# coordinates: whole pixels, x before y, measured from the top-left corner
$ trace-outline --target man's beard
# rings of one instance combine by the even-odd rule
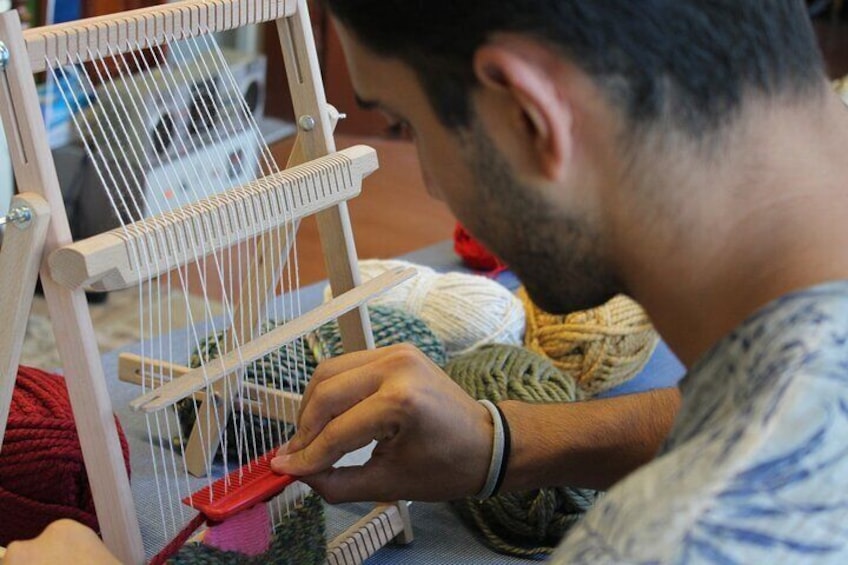
[[[550,313],[564,314],[601,305],[620,292],[620,285],[604,260],[599,236],[585,219],[556,209],[542,198],[533,187],[522,184],[511,171],[508,164],[476,119],[469,133],[463,136],[470,150],[466,155],[476,183],[478,202],[467,218],[460,218],[467,228],[493,252],[508,264],[525,286],[530,296],[539,307]]]

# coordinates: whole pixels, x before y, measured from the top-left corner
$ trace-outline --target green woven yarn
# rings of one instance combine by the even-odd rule
[[[344,352],[338,322],[334,320],[321,326],[313,332],[288,344],[247,366],[244,372],[245,381],[281,390],[299,393],[304,391],[320,359],[335,357]],[[447,361],[444,345],[420,318],[401,309],[383,306],[374,306],[368,308],[376,347],[382,347],[407,342],[416,346],[441,368]],[[260,442],[279,444],[291,435],[291,429],[255,416],[231,414],[226,431],[226,451],[231,459],[238,458],[238,446],[250,445],[264,438],[272,440]],[[224,332],[201,341],[200,349],[193,353],[190,363],[193,368],[219,356],[219,344],[224,343]],[[196,419],[195,401],[186,398],[177,405],[177,412],[184,439],[188,437]],[[271,323],[262,328],[263,333],[273,330],[276,324]]]
[[[234,552],[223,551],[200,543],[185,545],[168,563],[175,565],[261,565],[272,563],[279,565],[324,565],[326,558],[326,535],[322,501],[316,494],[310,494],[304,501],[303,505],[295,509],[278,524],[268,551],[261,555],[250,557]]]
[[[499,495],[481,501],[475,498],[454,501],[454,506],[465,520],[480,531],[486,544],[495,551],[515,556],[532,558],[550,555],[569,528],[590,508],[599,495],[596,491],[564,487],[552,487]],[[446,372],[472,397],[497,402],[508,399],[542,403],[579,401],[583,399],[583,394],[572,378],[560,372],[546,359],[526,349],[505,345],[489,345],[454,359],[446,366]]]

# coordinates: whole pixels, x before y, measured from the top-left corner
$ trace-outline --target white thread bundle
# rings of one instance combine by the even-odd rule
[[[496,282],[485,277],[460,273],[441,274],[428,267],[399,260],[365,260],[358,263],[363,282],[369,280],[396,266],[416,267],[419,274],[411,280],[385,293],[370,303],[402,309],[421,318],[444,343],[449,358],[466,353],[486,344],[495,343],[522,346],[526,323],[523,305],[511,292]],[[329,286],[324,293],[325,301],[331,297]]]

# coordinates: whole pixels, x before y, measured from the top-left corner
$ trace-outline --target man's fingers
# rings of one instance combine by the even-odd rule
[[[346,412],[362,401],[374,394],[380,388],[381,378],[371,365],[356,367],[337,375],[333,378],[319,383],[313,388],[312,402],[303,399],[299,416],[297,433],[286,446],[288,452],[298,451],[312,442],[335,417]]]
[[[317,388],[323,383],[340,376],[344,377],[349,372],[365,368],[400,354],[418,353],[413,346],[403,344],[399,344],[363,351],[357,351],[322,361],[315,370],[304,392],[300,402],[300,409],[297,414],[299,422],[303,412],[304,408],[310,404]],[[377,374],[377,368],[373,372]]]
[[[346,454],[368,445],[374,440],[383,441],[391,439],[397,434],[398,427],[394,411],[385,405],[372,400],[367,400],[357,404],[347,411],[332,420],[315,436],[313,440],[300,449],[293,449],[291,441],[282,454],[272,460],[272,469],[277,472],[298,476],[307,476],[323,471],[330,467]]]
[[[298,421],[300,420],[304,407],[308,405],[316,387],[327,380],[346,372],[365,366],[385,356],[393,347],[384,348],[354,352],[325,360],[320,363],[314,372],[309,384],[303,394],[298,415]]]
[[[388,489],[389,485],[395,484],[396,478],[386,476],[381,467],[374,465],[370,461],[367,465],[335,468],[301,479],[328,502],[334,504],[349,502],[372,501],[387,501],[397,498]]]

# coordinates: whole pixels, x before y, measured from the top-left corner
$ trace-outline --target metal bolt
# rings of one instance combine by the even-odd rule
[[[10,53],[8,48],[4,42],[0,41],[0,69],[4,69],[7,67],[10,57]]]
[[[310,131],[314,129],[316,125],[315,119],[310,115],[304,115],[299,118],[298,122],[300,127],[305,131]]]
[[[0,226],[10,223],[14,223],[19,229],[26,229],[32,221],[32,209],[27,206],[20,206],[10,210],[6,216],[0,216]]]

